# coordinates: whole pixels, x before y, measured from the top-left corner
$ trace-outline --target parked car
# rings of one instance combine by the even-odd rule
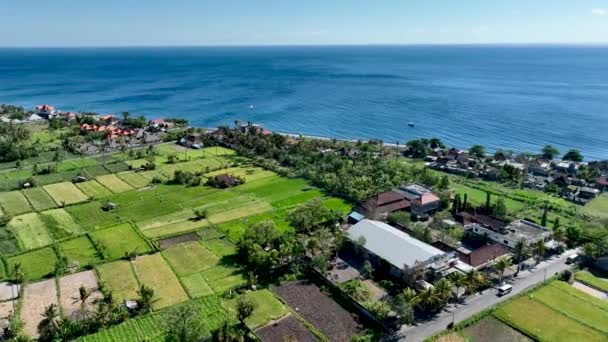
[[[575,253],[567,257],[566,263],[569,264],[571,264],[577,262],[579,258],[579,255]]]
[[[498,292],[498,296],[503,296],[511,292],[512,290],[512,286],[509,284],[504,284],[498,287],[497,288]]]

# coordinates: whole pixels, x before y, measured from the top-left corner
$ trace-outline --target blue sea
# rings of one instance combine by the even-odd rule
[[[562,151],[572,148],[580,149],[587,159],[608,159],[608,47],[596,46],[354,46],[308,47],[101,48],[57,49],[0,49],[0,102],[32,107],[45,102],[63,110],[117,113],[124,111],[148,117],[178,116],[188,118],[192,124],[208,127],[233,123],[235,119],[260,123],[270,130],[344,138],[379,138],[387,142],[403,142],[416,137],[439,137],[451,145],[463,148],[479,143],[491,150],[500,148],[518,151],[537,151],[545,144],[557,145]]]

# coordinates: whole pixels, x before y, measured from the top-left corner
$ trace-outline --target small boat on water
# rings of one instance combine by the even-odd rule
[[[255,108],[253,107],[255,106],[251,105],[249,106],[250,110],[253,110]]]
[[[409,122],[408,125],[409,127],[413,127],[416,125],[412,122]]]

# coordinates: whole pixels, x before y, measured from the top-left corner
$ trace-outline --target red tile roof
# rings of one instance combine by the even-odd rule
[[[508,250],[500,244],[493,244],[491,245],[487,245],[473,251],[469,255],[460,254],[459,257],[462,261],[474,267],[478,267],[488,263],[504,255],[508,255]]]
[[[45,104],[41,105],[39,105],[35,108],[38,110],[50,111],[54,111],[56,109],[53,106]]]
[[[439,201],[440,201],[439,197],[438,197],[432,193],[425,193],[416,200],[419,204],[423,205],[434,202]]]
[[[108,115],[98,117],[102,120],[106,120],[115,119],[116,117],[116,116],[112,114],[108,114]]]

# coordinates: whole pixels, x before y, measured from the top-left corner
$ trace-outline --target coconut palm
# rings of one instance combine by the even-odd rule
[[[536,257],[536,264],[539,264],[542,260],[544,257],[546,251],[546,247],[544,241],[542,240],[540,240],[536,242],[534,246],[534,253]]]
[[[514,248],[514,258],[517,262],[517,268],[516,275],[518,275],[521,269],[521,265],[526,258],[527,258],[528,252],[528,248],[526,240],[522,238],[518,241],[517,242]]]
[[[441,300],[444,306],[453,295],[452,288],[452,284],[448,279],[444,278],[441,279],[435,283],[435,291]]]
[[[79,303],[80,307],[81,315],[83,320],[85,319],[88,312],[88,302],[90,295],[91,297],[92,292],[85,287],[81,285],[79,289],[79,296],[77,297],[73,297],[73,304]]]
[[[504,274],[507,269],[512,266],[512,262],[510,258],[511,257],[505,256],[497,259],[494,266],[495,268],[498,272],[500,276],[500,283],[502,283],[504,278]]]
[[[443,302],[442,299],[435,290],[431,286],[419,293],[418,297],[422,306],[428,311],[432,312],[436,312],[441,306]]]
[[[471,270],[465,274],[465,285],[468,293],[474,293],[477,288],[479,287],[480,283],[480,274],[479,272],[475,270]]]
[[[142,284],[137,292],[138,296],[137,302],[140,311],[144,313],[150,312],[154,303],[159,300],[155,296],[155,292],[152,288]]]
[[[465,286],[466,284],[466,275],[460,272],[454,272],[450,277],[450,279],[452,283],[456,288],[456,298],[460,298],[460,288]]]
[[[60,318],[58,309],[56,304],[51,304],[45,308],[44,312],[42,315],[43,319],[39,323],[37,328],[40,335],[40,340],[45,341],[43,340],[52,341],[57,337],[59,333]]]

